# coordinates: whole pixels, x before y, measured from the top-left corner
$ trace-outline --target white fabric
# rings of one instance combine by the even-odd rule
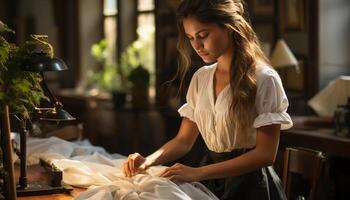
[[[311,99],[308,101],[308,105],[320,116],[327,117],[333,117],[335,111],[338,105],[346,105],[349,97],[350,97],[350,76],[339,76],[338,78],[332,81],[323,89],[318,93]]]
[[[237,133],[233,124],[229,120],[229,106],[232,98],[230,89],[228,84],[217,97],[215,104],[214,101],[214,88],[213,81],[217,63],[200,68],[193,76],[186,97],[186,102],[178,111],[182,117],[186,117],[195,122],[207,146],[211,151],[220,152],[229,152],[234,149],[243,148],[251,148],[255,146],[256,142],[256,128],[267,125],[274,124],[281,124],[281,129],[289,129],[292,125],[292,120],[287,112],[288,104],[288,100],[285,93],[279,76],[277,72],[268,66],[258,66],[256,72],[257,87],[256,102],[256,113],[251,113],[256,117],[252,125],[251,129],[243,133]]]
[[[100,147],[92,146],[87,140],[81,141],[74,143],[66,141],[56,137],[50,137],[49,139],[35,138],[28,138],[27,143],[28,148],[27,149],[27,165],[33,165],[39,163],[39,158],[45,155],[49,155],[58,159],[63,158],[69,158],[82,155],[89,155],[97,152],[102,155],[106,156],[110,158],[119,158],[123,157],[119,154],[115,154],[111,155],[107,153],[104,149]],[[13,135],[13,139],[14,139],[18,145],[20,140],[18,135]]]
[[[122,172],[122,165],[126,157],[119,154],[109,154],[102,148],[89,145],[89,143],[72,143],[53,137],[44,139],[34,138],[28,138],[27,143],[27,149],[28,153],[27,158],[31,164],[39,163],[39,158],[50,162],[63,171],[63,182],[70,185],[89,189],[79,194],[75,199],[80,200],[125,200],[138,199],[149,200],[160,199],[189,200],[193,199],[204,200],[219,199],[206,188],[206,187],[199,183],[175,183],[165,178],[161,178],[156,175],[166,168],[163,166],[150,167],[145,174],[140,174],[130,178],[125,177]],[[15,140],[19,141],[18,136]]]

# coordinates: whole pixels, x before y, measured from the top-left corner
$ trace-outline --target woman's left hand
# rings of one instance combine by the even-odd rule
[[[177,163],[161,172],[159,176],[162,177],[167,178],[173,181],[189,182],[198,181],[202,180],[203,173],[201,172],[200,168],[195,168],[183,165],[179,163]]]

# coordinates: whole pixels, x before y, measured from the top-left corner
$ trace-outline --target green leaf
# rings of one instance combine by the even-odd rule
[[[6,32],[13,33],[14,35],[15,32],[9,28],[7,28],[9,27],[0,20],[0,33]]]
[[[52,59],[54,55],[54,50],[52,46],[49,42],[48,40],[48,36],[46,35],[40,35],[32,34],[31,37],[34,41],[38,42],[39,46],[40,46],[44,48],[44,52],[48,53],[51,57]]]
[[[11,87],[15,90],[21,93],[25,93],[29,91],[30,91],[31,87],[31,83],[27,80],[23,79],[14,79],[13,81],[12,79],[12,83]]]

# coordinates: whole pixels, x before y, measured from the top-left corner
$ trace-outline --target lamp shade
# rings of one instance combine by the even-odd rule
[[[283,39],[279,39],[277,42],[275,47],[273,51],[270,59],[271,63],[274,68],[279,68],[284,67],[295,66],[297,67],[297,71],[299,71],[298,66],[298,62],[294,55],[286,43]]]
[[[69,69],[61,59],[49,56],[47,53],[41,52],[39,53],[33,53],[32,55],[23,66],[23,70],[27,71],[36,72],[40,72],[43,79],[41,83],[45,94],[49,96],[50,101],[54,108],[49,109],[48,111],[44,113],[40,119],[44,121],[57,121],[55,122],[64,121],[68,121],[75,120],[75,118],[71,116],[68,112],[62,109],[62,105],[51,92],[46,83],[44,76],[44,72],[51,71],[61,71]]]
[[[65,121],[71,121],[77,119],[73,117],[67,112],[67,111],[61,108],[52,108],[44,113],[40,118],[40,120],[45,121],[54,121],[58,122]]]
[[[34,53],[30,59],[23,65],[23,70],[28,71],[37,72],[56,71],[60,71],[67,70],[68,68],[66,64],[60,59],[55,57],[51,58],[48,54],[42,52],[40,53]]]
[[[320,116],[327,117],[332,117],[338,105],[345,105],[347,104],[347,100],[350,95],[350,76],[339,76],[338,78],[332,81],[323,89],[312,98],[308,101],[308,105]]]

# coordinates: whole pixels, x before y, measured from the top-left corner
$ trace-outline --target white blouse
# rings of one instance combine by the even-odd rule
[[[209,150],[217,152],[229,152],[234,149],[245,148],[253,148],[256,144],[256,128],[263,126],[274,124],[281,124],[281,129],[287,129],[292,127],[292,121],[288,113],[286,112],[289,104],[278,73],[273,69],[267,66],[262,65],[256,68],[257,91],[255,103],[256,109],[256,113],[252,113],[255,119],[250,130],[240,134],[235,128],[233,123],[230,123],[229,116],[229,107],[231,100],[231,91],[228,84],[217,96],[216,102],[214,102],[214,76],[217,64],[211,65],[202,67],[196,71],[192,78],[186,97],[186,102],[178,111],[181,117],[185,117],[195,122]]]

